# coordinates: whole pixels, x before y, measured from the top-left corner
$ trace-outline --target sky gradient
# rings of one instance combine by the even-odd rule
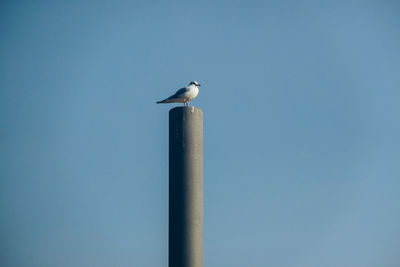
[[[204,267],[280,266],[285,267],[400,267],[400,122],[400,5],[398,1],[341,1],[111,1],[1,1],[0,6],[0,229],[0,265],[10,267],[167,266],[168,210],[168,110],[178,104],[156,105],[155,101],[163,99],[194,79],[202,84],[198,97],[190,103],[204,111]]]

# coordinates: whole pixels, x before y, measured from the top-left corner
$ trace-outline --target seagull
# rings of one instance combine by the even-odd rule
[[[188,106],[188,101],[190,101],[196,97],[198,95],[199,91],[198,87],[201,86],[197,81],[192,81],[187,86],[180,89],[173,95],[161,101],[156,102],[157,104],[162,103],[184,103],[184,106]]]

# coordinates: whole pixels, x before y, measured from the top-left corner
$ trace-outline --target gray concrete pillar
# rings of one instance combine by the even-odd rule
[[[172,108],[169,113],[169,267],[202,267],[202,243],[203,209],[203,147],[202,143],[203,135],[203,115],[200,109],[193,107],[183,107]]]

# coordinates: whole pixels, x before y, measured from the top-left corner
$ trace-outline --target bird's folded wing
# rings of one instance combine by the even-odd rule
[[[185,87],[180,89],[172,96],[170,97],[179,97],[183,95],[187,92],[189,91],[189,89]]]

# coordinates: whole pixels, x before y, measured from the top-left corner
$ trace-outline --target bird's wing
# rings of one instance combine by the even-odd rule
[[[183,95],[187,92],[191,90],[190,89],[186,87],[180,89],[171,97],[179,97]]]

